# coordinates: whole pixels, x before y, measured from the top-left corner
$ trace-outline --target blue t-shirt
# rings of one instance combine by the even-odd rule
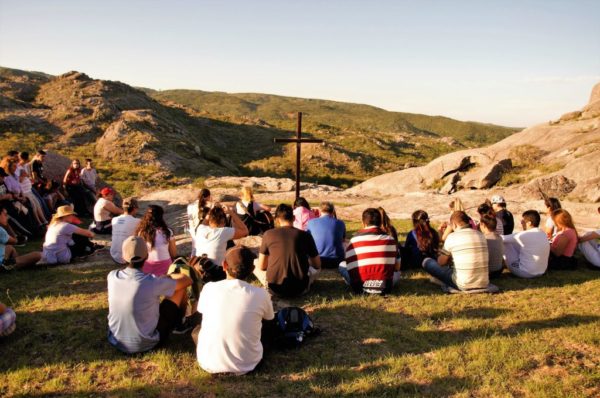
[[[161,340],[157,328],[159,317],[160,296],[171,296],[175,293],[176,281],[170,278],[162,277],[157,277],[151,274],[145,274],[140,269],[128,268],[111,271],[108,275],[108,300],[109,304],[108,325],[109,329],[108,338],[109,342],[120,350],[127,353],[133,353],[149,351]]]
[[[1,264],[4,260],[5,252],[5,247],[8,242],[9,238],[9,234],[7,232],[4,228],[0,227],[0,262]]]
[[[307,230],[312,236],[316,244],[320,257],[330,259],[343,260],[345,257],[345,252],[343,242],[345,236],[346,230],[344,222],[327,215],[318,218],[312,219],[308,222]]]

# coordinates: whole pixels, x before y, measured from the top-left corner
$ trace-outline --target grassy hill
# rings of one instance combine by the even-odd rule
[[[465,146],[479,146],[494,143],[517,131],[519,129],[474,122],[464,122],[445,117],[387,111],[373,106],[316,99],[308,99],[262,94],[253,94],[249,93],[231,94],[220,92],[210,92],[195,90],[170,90],[158,91],[145,89],[153,98],[171,101],[188,106],[198,111],[219,117],[259,119],[272,125],[282,128],[290,128],[290,119],[295,118],[295,112],[302,111],[307,117],[305,126],[307,131],[354,131],[368,134],[385,133],[401,133],[419,136],[453,137]]]

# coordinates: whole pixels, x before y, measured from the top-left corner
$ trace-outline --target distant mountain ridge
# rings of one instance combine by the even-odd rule
[[[120,82],[98,80],[76,71],[57,76],[0,67],[0,141],[2,147],[33,150],[41,145],[55,150],[66,156],[95,158],[102,176],[128,194],[147,187],[168,186],[209,176],[244,175],[291,177],[295,162],[292,145],[273,144],[273,137],[292,137],[297,110],[305,112],[304,127],[305,135],[325,139],[325,145],[310,144],[303,147],[303,179],[348,187],[378,174],[423,164],[442,154],[450,152],[481,139],[486,142],[514,133],[514,129],[435,117],[393,113],[365,105],[339,103],[325,100],[308,100],[257,94],[244,94],[242,98],[220,93],[207,93],[198,97],[196,92],[183,98],[174,98],[170,93],[135,88]]]

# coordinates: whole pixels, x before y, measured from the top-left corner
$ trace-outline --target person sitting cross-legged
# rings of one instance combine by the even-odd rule
[[[502,238],[497,232],[497,226],[498,218],[487,214],[481,217],[480,222],[480,228],[486,239],[488,250],[489,259],[488,264],[490,278],[499,277],[502,273],[504,266],[504,244]]]
[[[135,232],[142,219],[136,218],[139,208],[138,200],[134,198],[130,198],[123,201],[124,214],[113,218],[111,222],[112,224],[112,240],[110,250],[111,256],[116,263],[123,265],[126,264],[122,257],[122,243],[127,237],[135,235]]]
[[[315,243],[311,235],[307,232],[293,227],[294,217],[292,207],[286,204],[277,205],[275,216],[278,227],[265,232],[259,252],[259,256],[254,273],[258,280],[274,294],[283,297],[295,297],[307,292],[316,278],[321,267],[321,263]]]
[[[579,237],[579,249],[589,263],[596,269],[600,269],[600,246],[598,243],[598,239],[600,239],[600,229],[585,233],[584,235]],[[600,207],[596,210],[600,213]]]
[[[463,211],[454,211],[451,216],[450,221],[452,232],[448,236],[437,260],[427,257],[422,264],[425,271],[446,285],[459,290],[485,289],[489,286],[488,263],[488,250],[485,236],[480,232],[471,228],[469,216]]]
[[[263,347],[261,343],[262,321],[274,319],[273,307],[270,296],[266,290],[251,285],[245,281],[253,272],[255,255],[247,247],[237,246],[227,250],[222,265],[227,275],[227,279],[206,284],[201,293],[198,306],[198,312],[202,313],[202,322],[192,334],[193,338],[199,330],[197,341],[197,358],[201,368],[210,373],[230,373],[241,375],[254,370],[263,357]]]
[[[397,247],[396,240],[381,229],[382,220],[380,210],[373,208],[367,208],[362,215],[362,222],[363,228],[353,236],[346,250],[345,261],[340,264],[339,271],[346,283],[357,293],[388,293],[394,285],[397,285],[400,279],[400,265],[397,259]]]
[[[93,209],[95,226],[93,227],[92,231],[98,234],[112,234],[112,221],[113,217],[123,214],[124,210],[114,204],[114,199],[115,193],[111,188],[105,187],[100,192],[101,197],[96,202]]]
[[[5,228],[8,224],[8,214],[4,204],[0,203],[0,271],[8,271],[14,268],[20,268],[34,265],[39,262],[42,256],[42,252],[32,252],[25,255],[19,256],[13,245],[17,243],[17,239],[9,235]]]
[[[109,313],[108,317],[108,342],[121,351],[130,354],[148,351],[166,342],[173,329],[181,324],[187,303],[186,288],[192,284],[192,280],[187,276],[181,273],[158,277],[152,274],[146,274],[141,269],[148,255],[148,247],[143,238],[136,236],[131,236],[124,241],[122,247],[122,257],[128,263],[125,268],[111,271],[107,276]]]
[[[578,235],[572,217],[568,211],[564,209],[558,209],[552,212],[552,218],[557,230],[556,234],[552,239],[550,246],[550,255],[548,263],[548,268],[552,270],[574,270],[577,266],[578,261],[574,256],[578,243]]]
[[[529,210],[522,213],[521,223],[523,231],[503,236],[506,265],[512,274],[518,277],[525,278],[532,278],[543,275],[547,271],[550,249],[546,233],[539,228],[541,218],[539,213],[534,210]]]
[[[334,203],[328,202],[322,202],[320,209],[321,216],[308,221],[307,232],[309,232],[314,240],[318,250],[322,268],[337,268],[345,256],[344,241],[346,234],[346,228],[344,222],[336,218]]]

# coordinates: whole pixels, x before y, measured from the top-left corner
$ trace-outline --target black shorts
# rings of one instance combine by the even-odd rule
[[[160,303],[159,310],[159,318],[157,327],[160,337],[159,345],[164,344],[174,328],[180,324],[184,315],[182,310],[172,301],[166,298]]]

